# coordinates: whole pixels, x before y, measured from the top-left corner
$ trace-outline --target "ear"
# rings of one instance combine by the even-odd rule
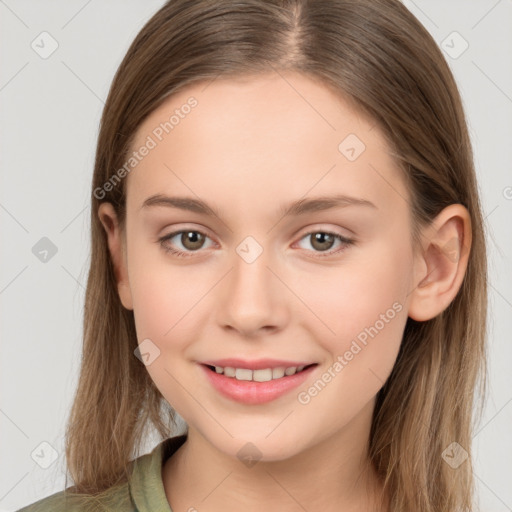
[[[131,292],[129,285],[126,258],[126,251],[121,230],[119,224],[117,215],[111,203],[105,202],[99,205],[98,214],[99,218],[107,234],[108,244],[109,249],[114,269],[119,296],[123,306],[127,309],[133,310],[133,306]]]
[[[416,254],[414,280],[417,285],[411,293],[411,299],[409,307],[408,316],[417,321],[425,321],[433,318],[446,309],[458,293],[464,277],[468,262],[472,239],[471,220],[468,210],[462,204],[452,204],[445,208],[422,233],[422,250]]]

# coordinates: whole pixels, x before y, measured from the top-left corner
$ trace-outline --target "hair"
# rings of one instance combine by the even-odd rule
[[[170,95],[195,82],[293,70],[320,82],[343,95],[378,124],[409,189],[414,247],[418,247],[420,229],[429,224],[448,205],[459,203],[469,210],[473,239],[466,272],[457,295],[443,312],[424,323],[407,319],[396,364],[377,396],[368,444],[368,456],[390,497],[390,510],[426,512],[472,510],[475,489],[471,451],[475,391],[479,382],[482,404],[486,394],[487,262],[484,227],[471,146],[461,98],[451,71],[435,41],[417,19],[397,0],[171,0],[163,5],[137,35],[115,74],[101,119],[91,190],[103,189],[102,197],[92,193],[91,214],[91,254],[84,308],[82,357],[79,380],[66,429],[66,461],[75,486],[68,490],[80,496],[100,496],[129,478],[129,460],[137,455],[149,425],[154,427],[163,439],[173,434],[176,416],[133,351],[138,347],[133,312],[122,307],[105,232],[97,214],[100,203],[110,201],[124,227],[126,179],[119,186],[103,187],[126,162],[138,127]],[[444,461],[441,453],[454,441],[467,450],[469,458],[455,470]]]

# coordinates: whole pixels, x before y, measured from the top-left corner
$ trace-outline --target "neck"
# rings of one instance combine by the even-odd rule
[[[366,454],[374,402],[370,401],[354,420],[342,430],[322,440],[288,459],[276,461],[259,461],[250,467],[218,450],[198,431],[190,427],[186,441],[174,455],[166,461],[163,470],[163,481],[168,501],[174,511],[195,509],[213,511],[226,511],[226,504],[230,504],[230,508],[243,509],[248,512],[291,510],[312,510],[357,512],[382,511],[386,510],[381,496],[382,486]]]

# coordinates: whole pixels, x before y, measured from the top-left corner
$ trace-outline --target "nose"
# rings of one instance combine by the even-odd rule
[[[233,258],[233,267],[226,277],[222,286],[222,292],[218,298],[217,308],[219,325],[225,330],[233,330],[245,337],[256,337],[282,330],[289,319],[289,311],[286,303],[288,291],[278,277],[278,271],[263,251],[254,261],[248,262],[236,252]]]

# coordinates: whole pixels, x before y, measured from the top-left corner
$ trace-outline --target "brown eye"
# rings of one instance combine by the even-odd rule
[[[321,232],[313,233],[309,234],[310,238],[312,247],[320,251],[328,250],[334,245],[335,238],[332,234]]]
[[[312,252],[315,257],[325,257],[337,254],[345,250],[349,246],[355,241],[333,232],[321,231],[311,231],[303,236],[298,244],[307,242],[312,249],[305,247],[301,247],[308,249],[309,252]],[[331,249],[336,245],[336,241],[339,242],[337,248]]]
[[[194,255],[195,252],[205,252],[199,250],[204,248],[205,240],[211,238],[200,231],[194,230],[180,230],[165,236],[159,239],[159,243],[166,252],[179,256],[185,257]]]
[[[185,249],[193,251],[201,248],[205,241],[205,237],[202,233],[195,231],[183,231],[181,234],[180,240],[182,244]]]

